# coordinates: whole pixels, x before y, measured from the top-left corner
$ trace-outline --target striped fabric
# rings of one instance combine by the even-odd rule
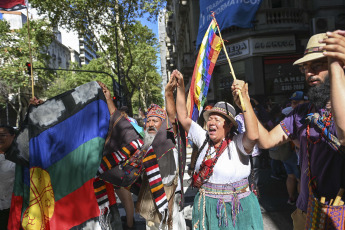
[[[104,209],[109,207],[109,203],[106,186],[104,181],[98,178],[95,178],[94,183],[93,181],[94,189],[96,197],[100,210],[104,210]]]
[[[202,110],[206,100],[212,73],[219,54],[222,48],[222,43],[220,38],[216,34],[217,28],[217,24],[214,18],[210,24],[204,36],[195,65],[191,84],[188,96],[187,102],[188,112],[190,117],[195,121],[197,120]]]
[[[103,156],[100,166],[98,170],[98,175],[99,175],[110,169],[114,167],[120,163],[125,161],[130,158],[130,156],[134,154],[138,149],[140,149],[144,142],[140,139],[131,142],[127,145],[123,147],[119,150]]]
[[[168,208],[168,203],[167,199],[163,185],[161,176],[157,159],[156,155],[152,147],[152,145],[148,150],[145,157],[143,161],[143,164],[145,168],[146,175],[147,175],[151,191],[155,202],[159,212],[162,213]]]

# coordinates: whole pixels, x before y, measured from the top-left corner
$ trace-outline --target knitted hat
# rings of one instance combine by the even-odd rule
[[[225,117],[235,125],[233,126],[238,126],[237,122],[235,120],[236,112],[234,107],[230,104],[222,101],[215,104],[213,108],[204,112],[203,116],[204,116],[205,121],[208,121],[208,119],[211,113],[216,113],[221,115]]]
[[[292,64],[295,65],[301,65],[306,62],[311,61],[322,58],[324,58],[323,51],[318,48],[321,46],[327,45],[324,43],[319,43],[319,40],[322,40],[327,37],[326,34],[327,33],[321,33],[319,34],[313,35],[309,40],[303,57],[297,60]]]
[[[149,108],[148,109],[147,118],[152,117],[150,116],[155,116],[161,118],[162,120],[166,119],[166,113],[164,109],[163,109],[159,106],[155,104],[151,104]]]

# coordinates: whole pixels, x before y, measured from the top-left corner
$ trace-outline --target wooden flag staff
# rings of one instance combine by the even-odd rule
[[[231,62],[227,53],[225,45],[221,35],[221,31],[219,27],[215,17],[213,12],[212,15],[212,16],[216,23],[218,31],[219,31],[219,36],[222,43],[222,45],[224,49],[225,54],[229,64],[231,72],[230,72],[234,80],[236,80],[236,78]],[[245,112],[246,112],[246,110],[245,105],[243,100],[242,95],[243,94],[239,93],[239,97],[242,108],[242,111]]]
[[[28,40],[30,60],[31,75],[32,91],[32,98],[34,98],[34,85],[33,72],[32,53],[31,49],[30,32],[30,24],[29,20],[30,21],[29,17],[28,4],[26,4],[27,14],[27,19],[28,35]]]

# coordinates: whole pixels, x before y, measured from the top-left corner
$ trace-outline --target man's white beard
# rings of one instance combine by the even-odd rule
[[[151,145],[156,135],[157,134],[151,134],[147,132],[149,131],[145,130],[144,133],[145,133],[144,138],[144,143],[142,147],[142,150],[147,150]]]

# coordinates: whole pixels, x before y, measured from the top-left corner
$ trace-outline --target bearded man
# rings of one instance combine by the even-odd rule
[[[144,145],[142,149],[148,149],[148,152],[152,151],[151,148],[156,152],[162,182],[168,202],[168,212],[160,212],[161,203],[154,198],[155,193],[152,184],[153,173],[155,174],[154,178],[156,178],[158,172],[147,172],[144,176],[144,180],[139,196],[136,209],[138,213],[147,220],[146,229],[152,230],[157,229],[186,229],[186,224],[183,214],[179,209],[183,207],[183,192],[181,186],[183,183],[183,171],[185,164],[185,142],[184,131],[178,128],[176,121],[176,107],[173,95],[173,91],[176,87],[177,82],[172,77],[165,88],[166,111],[153,103],[148,110],[147,119],[145,126],[145,130]],[[156,206],[149,205],[154,199]],[[161,225],[165,218],[165,224]]]
[[[297,209],[292,215],[294,229],[309,229],[311,222],[320,221],[316,226],[327,224],[331,225],[337,229],[342,229],[343,225],[337,228],[337,222],[328,215],[324,221],[322,218],[315,218],[310,210],[312,209],[313,199],[309,199],[314,195],[318,199],[325,199],[326,203],[331,204],[331,199],[335,199],[338,193],[345,185],[345,165],[344,156],[345,134],[345,110],[344,106],[345,102],[345,82],[344,71],[342,68],[345,64],[345,31],[337,31],[314,35],[310,38],[304,56],[296,61],[293,65],[301,65],[301,70],[305,75],[307,83],[309,87],[308,96],[310,103],[298,105],[284,120],[269,132],[259,123],[259,143],[260,147],[267,149],[287,142],[292,140],[300,145],[301,184],[300,193],[296,203]]]
[[[128,193],[123,192],[125,188],[138,195],[138,199],[136,207],[136,212],[146,219],[147,223],[146,229],[186,229],[186,224],[182,212],[179,212],[179,207],[183,207],[183,197],[181,193],[181,184],[183,172],[184,167],[185,157],[185,142],[184,131],[179,132],[175,119],[176,111],[173,93],[176,83],[171,79],[165,88],[167,112],[156,104],[152,104],[148,109],[144,132],[135,124],[129,122],[113,105],[109,106],[109,111],[113,114],[110,120],[110,128],[108,134],[107,142],[104,148],[104,156],[98,174],[101,179],[120,187],[124,196],[128,198],[124,205],[128,216],[127,210],[131,210],[131,205]],[[126,229],[130,229],[129,222],[127,217],[127,224]],[[109,94],[108,89],[104,86],[105,94]],[[180,139],[178,133],[183,135]]]

